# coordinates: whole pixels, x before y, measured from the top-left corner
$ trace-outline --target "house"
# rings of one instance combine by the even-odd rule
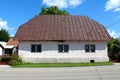
[[[26,62],[40,63],[57,62],[100,62],[109,61],[109,59],[107,55],[107,40],[108,42],[111,38],[105,27],[97,22],[86,16],[82,16],[62,15],[40,15],[31,19],[27,22],[19,27],[19,28],[15,36],[18,39],[19,43],[19,56]]]
[[[12,55],[14,46],[13,45],[11,46],[8,45],[8,47],[6,42],[0,42],[0,56],[5,56]]]
[[[7,56],[17,53],[18,41],[16,39],[12,38],[10,38],[8,42],[8,43],[0,41],[0,56]]]

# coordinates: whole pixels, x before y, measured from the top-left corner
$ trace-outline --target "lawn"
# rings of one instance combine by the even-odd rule
[[[89,66],[99,66],[112,65],[112,63],[110,62],[98,62],[94,63],[25,63],[21,65],[17,65],[12,67],[26,68],[34,68],[47,67],[76,67]]]

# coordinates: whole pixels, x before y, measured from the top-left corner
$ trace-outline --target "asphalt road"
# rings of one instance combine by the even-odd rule
[[[120,80],[120,64],[114,64],[116,65],[106,66],[90,67],[75,67],[59,68],[0,68],[0,80]]]

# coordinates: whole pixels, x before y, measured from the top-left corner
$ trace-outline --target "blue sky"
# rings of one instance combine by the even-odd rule
[[[3,28],[7,30],[11,36],[14,36],[19,26],[23,24],[36,15],[38,15],[42,6],[48,7],[51,6],[58,6],[60,9],[67,10],[70,14],[75,15],[81,15],[88,16],[94,20],[95,20],[100,23],[104,25],[107,29],[113,38],[114,37],[120,37],[120,0],[0,0],[0,29]]]

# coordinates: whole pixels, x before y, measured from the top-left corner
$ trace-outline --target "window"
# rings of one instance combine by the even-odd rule
[[[31,52],[36,52],[36,45],[31,45]]]
[[[11,55],[12,53],[12,49],[5,49],[5,54],[7,54]]]
[[[41,44],[32,44],[31,47],[31,52],[41,52]]]
[[[58,52],[68,52],[69,50],[69,45],[65,44],[59,44],[58,47]]]
[[[87,44],[86,46],[85,44],[85,52],[95,52],[95,45],[91,44]]]

